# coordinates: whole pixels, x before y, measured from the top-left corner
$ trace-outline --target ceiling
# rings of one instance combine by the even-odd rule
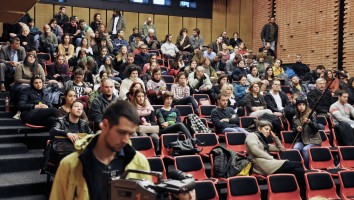
[[[0,22],[6,23],[10,23],[14,24],[15,23],[39,1],[40,0],[9,0],[7,0],[12,2],[10,3],[6,3],[1,5],[0,8]]]

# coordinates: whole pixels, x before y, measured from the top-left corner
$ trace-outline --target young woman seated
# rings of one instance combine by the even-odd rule
[[[160,134],[171,133],[176,133],[181,132],[185,133],[188,138],[191,138],[191,135],[187,127],[181,122],[181,118],[180,113],[178,110],[171,107],[173,100],[173,94],[168,91],[163,94],[163,98],[164,104],[162,108],[156,110],[156,114],[160,128]]]
[[[150,79],[147,83],[147,91],[148,97],[150,101],[153,105],[161,105],[163,104],[162,95],[167,91],[167,87],[165,81],[162,79],[161,70],[160,68],[155,68],[152,72],[152,79]]]

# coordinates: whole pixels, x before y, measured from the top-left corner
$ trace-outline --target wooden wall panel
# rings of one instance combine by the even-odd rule
[[[35,11],[35,6],[33,6],[28,12],[28,14],[32,17],[30,18],[34,18],[34,13],[35,13],[34,9]]]
[[[204,45],[209,45],[213,40],[212,41],[212,36],[211,32],[212,28],[211,29],[212,24],[211,19],[197,18],[197,27],[200,29],[201,33],[200,35],[202,36],[204,41]]]
[[[107,25],[106,16],[106,10],[96,9],[90,9],[90,21],[86,24],[91,24],[91,23],[94,19],[95,12],[96,13],[100,13],[102,21],[105,25]]]
[[[222,31],[226,28],[226,0],[215,0],[217,1],[213,1],[213,5],[212,24],[212,41],[216,40],[216,37],[220,35]]]
[[[72,10],[72,6],[65,6],[66,10],[66,15],[68,15],[69,19],[72,15],[73,17]],[[61,5],[54,5],[54,7],[53,12],[54,12],[53,16],[59,12],[59,9]]]
[[[43,25],[49,23],[50,19],[54,18],[53,17],[53,5],[49,4],[43,4],[37,3],[35,9],[38,12],[35,12],[35,25],[40,29],[38,30],[43,31]],[[47,12],[42,12],[45,11]]]
[[[138,27],[138,13],[129,12],[125,12],[124,15],[126,22],[125,39],[128,40],[129,40],[129,37],[132,33],[133,27]]]
[[[139,31],[141,31],[141,28],[144,23],[147,19],[148,17],[152,17],[152,19],[154,18],[153,14],[141,13],[139,13]]]
[[[197,27],[197,23],[196,18],[184,17],[183,18],[183,26],[185,29],[186,27],[188,31],[188,35],[191,36],[193,32],[193,29]]]
[[[178,36],[179,36],[179,33],[182,27],[182,17],[174,16],[169,16],[169,31],[168,31],[173,37],[173,42],[175,42],[176,41]]]
[[[226,15],[226,27],[227,33],[229,38],[232,38],[234,32],[238,32],[239,34],[240,26],[240,8],[241,0],[227,0],[227,5],[226,10],[227,8]]]
[[[73,16],[77,16],[79,20],[81,19],[85,20],[86,23],[89,24],[91,20],[90,21],[89,14],[89,10],[90,10],[89,8],[73,7]]]
[[[240,37],[246,45],[248,49],[252,49],[253,48],[252,43],[252,1],[246,0],[241,0],[240,17],[240,33],[239,31]]]
[[[154,19],[153,21],[156,27],[157,37],[159,41],[163,41],[165,38],[166,34],[168,34],[169,27],[168,24],[168,16],[164,15],[154,15]]]

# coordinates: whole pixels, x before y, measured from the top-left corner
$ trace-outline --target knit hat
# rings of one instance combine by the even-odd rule
[[[296,106],[301,103],[303,103],[307,105],[307,97],[305,95],[301,95],[297,98],[296,99]]]

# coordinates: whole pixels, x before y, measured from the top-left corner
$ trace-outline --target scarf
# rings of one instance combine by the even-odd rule
[[[153,110],[154,112],[154,109],[148,101],[146,101],[146,103],[145,107],[142,106],[137,104],[137,110],[139,117],[145,117],[150,115]]]
[[[255,132],[260,141],[264,147],[266,151],[269,151],[269,146],[266,138],[262,133],[257,131],[258,132]]]

